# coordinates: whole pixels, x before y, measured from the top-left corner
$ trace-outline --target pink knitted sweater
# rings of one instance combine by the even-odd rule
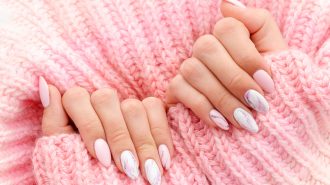
[[[87,89],[91,92],[103,87],[111,87],[117,89],[121,99],[130,97],[143,98],[151,95],[159,97],[164,100],[165,91],[169,81],[176,75],[181,62],[191,55],[192,45],[198,36],[211,32],[213,25],[221,16],[218,0],[110,0],[106,1],[70,0],[47,1],[43,0],[0,0],[0,7],[0,184],[146,184],[142,177],[134,182],[118,171],[115,165],[106,168],[90,157],[81,139],[78,134],[42,137],[40,130],[41,117],[43,109],[38,96],[38,77],[43,76],[49,83],[58,87],[62,93],[71,86],[78,85]],[[265,95],[270,104],[270,111],[267,115],[255,114],[260,129],[260,133],[254,134],[232,128],[228,131],[210,128],[202,122],[189,110],[180,104],[170,109],[168,115],[176,152],[170,169],[164,173],[163,184],[230,184],[261,184],[330,184],[330,28],[330,1],[302,0],[246,0],[242,3],[248,6],[266,8],[272,13],[291,49],[287,51],[266,54],[265,57],[272,69],[276,92]]]

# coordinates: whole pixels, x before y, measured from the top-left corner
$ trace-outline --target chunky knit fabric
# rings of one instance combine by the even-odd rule
[[[132,181],[119,171],[114,164],[107,169],[91,158],[78,134],[41,137],[40,126],[43,109],[38,96],[38,77],[43,76],[49,83],[58,87],[62,93],[71,86],[79,85],[91,92],[103,87],[111,87],[117,89],[121,99],[132,97],[141,99],[151,95],[164,99],[165,91],[170,79],[176,75],[181,62],[190,56],[194,41],[199,36],[211,32],[214,23],[222,17],[218,7],[220,2],[216,0],[158,0],[111,0],[107,1],[67,0],[50,1],[34,0],[25,1],[9,0],[0,0],[0,7],[0,134],[0,184],[142,184],[146,183],[141,177],[136,181]],[[233,128],[228,131],[210,128],[202,122],[189,110],[180,104],[170,109],[168,115],[176,152],[170,169],[164,173],[163,184],[230,184],[261,184],[330,184],[330,42],[329,38],[330,8],[328,1],[302,0],[247,0],[242,2],[248,6],[266,8],[272,13],[291,49],[287,51],[265,54],[265,58],[271,67],[276,91],[265,95],[270,104],[270,112],[266,115],[255,114],[260,129],[259,133],[253,134]]]

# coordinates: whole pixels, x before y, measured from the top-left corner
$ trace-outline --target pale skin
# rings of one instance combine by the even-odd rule
[[[149,97],[143,100],[127,99],[120,102],[115,89],[103,88],[91,93],[80,87],[73,87],[69,89],[62,95],[54,85],[46,85],[49,91],[49,104],[45,107],[42,122],[42,130],[44,135],[68,134],[76,132],[69,123],[70,118],[77,128],[88,151],[94,158],[99,159],[101,154],[97,154],[94,142],[98,139],[104,140],[109,149],[113,160],[118,169],[132,178],[123,168],[121,157],[122,152],[127,150],[131,152],[136,160],[142,176],[148,179],[144,166],[146,160],[153,159],[158,166],[160,174],[169,168],[169,160],[163,157],[163,153],[158,151],[160,145],[165,145],[169,152],[169,157],[173,156],[174,149],[169,127],[166,118],[166,107],[170,107],[180,102],[190,109],[204,122],[212,127],[219,127],[224,130],[230,129],[230,124],[238,128],[250,129],[240,123],[234,113],[239,107],[250,114],[253,109],[260,111],[264,108],[253,107],[244,96],[248,90],[254,90],[262,96],[274,89],[257,82],[253,75],[259,70],[264,70],[271,78],[271,71],[268,65],[263,61],[262,53],[273,52],[287,49],[287,46],[275,22],[267,11],[260,9],[238,7],[230,3],[224,2],[220,8],[225,17],[217,22],[212,33],[198,38],[193,46],[193,53],[191,57],[183,61],[178,74],[171,81],[167,91],[165,105],[159,98]],[[99,160],[102,165],[109,166],[110,160]],[[220,127],[218,122],[218,112],[222,117]]]

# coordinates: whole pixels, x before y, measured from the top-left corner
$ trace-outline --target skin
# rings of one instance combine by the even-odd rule
[[[130,150],[138,161],[142,175],[146,177],[143,163],[148,159],[154,159],[158,165],[161,173],[163,173],[163,169],[160,160],[158,152],[158,145],[165,144],[168,148],[171,156],[174,150],[169,128],[167,122],[165,107],[160,99],[152,97],[148,97],[141,101],[136,99],[127,99],[120,102],[115,90],[108,88],[99,89],[91,94],[85,89],[81,87],[73,87],[69,89],[62,95],[55,86],[48,85],[50,98],[50,103],[44,110],[42,122],[42,130],[44,135],[53,135],[67,133],[74,133],[75,131],[69,123],[69,117],[78,129],[87,149],[92,156],[97,158],[93,146],[96,139],[101,138],[105,139],[110,147],[111,154],[114,161],[118,168],[123,172],[123,168],[120,161],[120,156],[123,150]]]
[[[216,109],[236,127],[241,128],[233,118],[233,109],[240,107],[251,113],[249,108],[243,97],[245,92],[249,89],[254,89],[263,95],[264,91],[251,77],[256,70],[262,69],[271,74],[270,68],[263,60],[262,53],[288,49],[275,22],[266,10],[250,8],[243,9],[224,2],[221,6],[221,11],[225,17],[216,23],[212,34],[202,36],[195,41],[191,58],[186,59],[181,65],[179,74],[174,77],[168,86],[166,103],[168,107],[180,102],[192,110],[198,117],[211,126],[216,126],[208,115],[212,109]],[[146,177],[143,165],[147,158],[151,158],[155,160],[161,172],[163,171],[157,149],[160,144],[166,144],[172,157],[174,150],[164,106],[161,100],[153,97],[149,97],[143,100],[129,99],[120,102],[115,90],[108,88],[100,89],[90,94],[87,90],[81,87],[71,87],[62,96],[56,87],[49,85],[50,104],[44,110],[42,121],[42,130],[44,135],[52,135],[75,132],[69,122],[69,118],[73,121],[86,145],[87,149],[92,156],[96,157],[93,145],[96,139],[101,138],[105,139],[110,147],[114,162],[119,169],[123,171],[120,161],[120,153],[125,150],[130,150],[138,161],[142,175]]]
[[[192,57],[185,60],[181,65],[179,74],[172,79],[167,90],[167,98],[166,102],[169,107],[174,105],[179,102],[183,103],[186,107],[190,108],[198,117],[211,126],[217,126],[210,118],[209,113],[212,109],[218,110],[228,121],[238,128],[242,128],[234,118],[233,113],[236,108],[242,108],[251,114],[250,108],[244,99],[244,95],[247,90],[252,89],[264,95],[262,88],[256,83],[252,77],[255,71],[262,69],[271,75],[270,67],[263,61],[262,53],[280,51],[288,48],[275,22],[268,12],[264,9],[246,8],[239,8],[229,3],[223,2],[220,7],[223,14],[224,18],[218,21],[214,27],[213,33],[199,37],[194,44]]]

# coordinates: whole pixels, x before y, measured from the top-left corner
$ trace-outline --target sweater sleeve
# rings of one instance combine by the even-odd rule
[[[234,184],[330,184],[329,176],[330,164],[327,159],[330,149],[329,137],[330,133],[330,126],[329,122],[330,116],[330,71],[329,52],[322,57],[321,63],[317,63],[302,51],[291,49],[289,50],[266,54],[264,57],[271,67],[276,90],[272,93],[264,95],[269,102],[270,110],[267,115],[255,114],[255,118],[261,130],[254,136],[232,126],[228,132],[210,128],[199,120],[193,113],[180,104],[170,109],[169,114],[172,126],[177,129],[193,156],[195,156],[203,171],[207,171],[207,175],[212,184],[223,184],[228,181]]]
[[[149,184],[142,178],[141,173],[137,180],[130,180],[125,174],[120,172],[113,162],[110,167],[104,167],[95,159],[89,155],[79,134],[60,134],[62,135],[49,136],[45,136],[38,139],[33,154],[33,164],[35,177],[38,184],[61,184],[65,185],[76,184],[105,184],[109,182],[114,185],[145,184]],[[190,157],[182,151],[181,155],[176,155],[172,160],[172,165],[168,171],[164,171],[163,184],[207,184],[207,180],[194,163],[189,159]],[[180,143],[176,145],[178,151],[180,151]]]

